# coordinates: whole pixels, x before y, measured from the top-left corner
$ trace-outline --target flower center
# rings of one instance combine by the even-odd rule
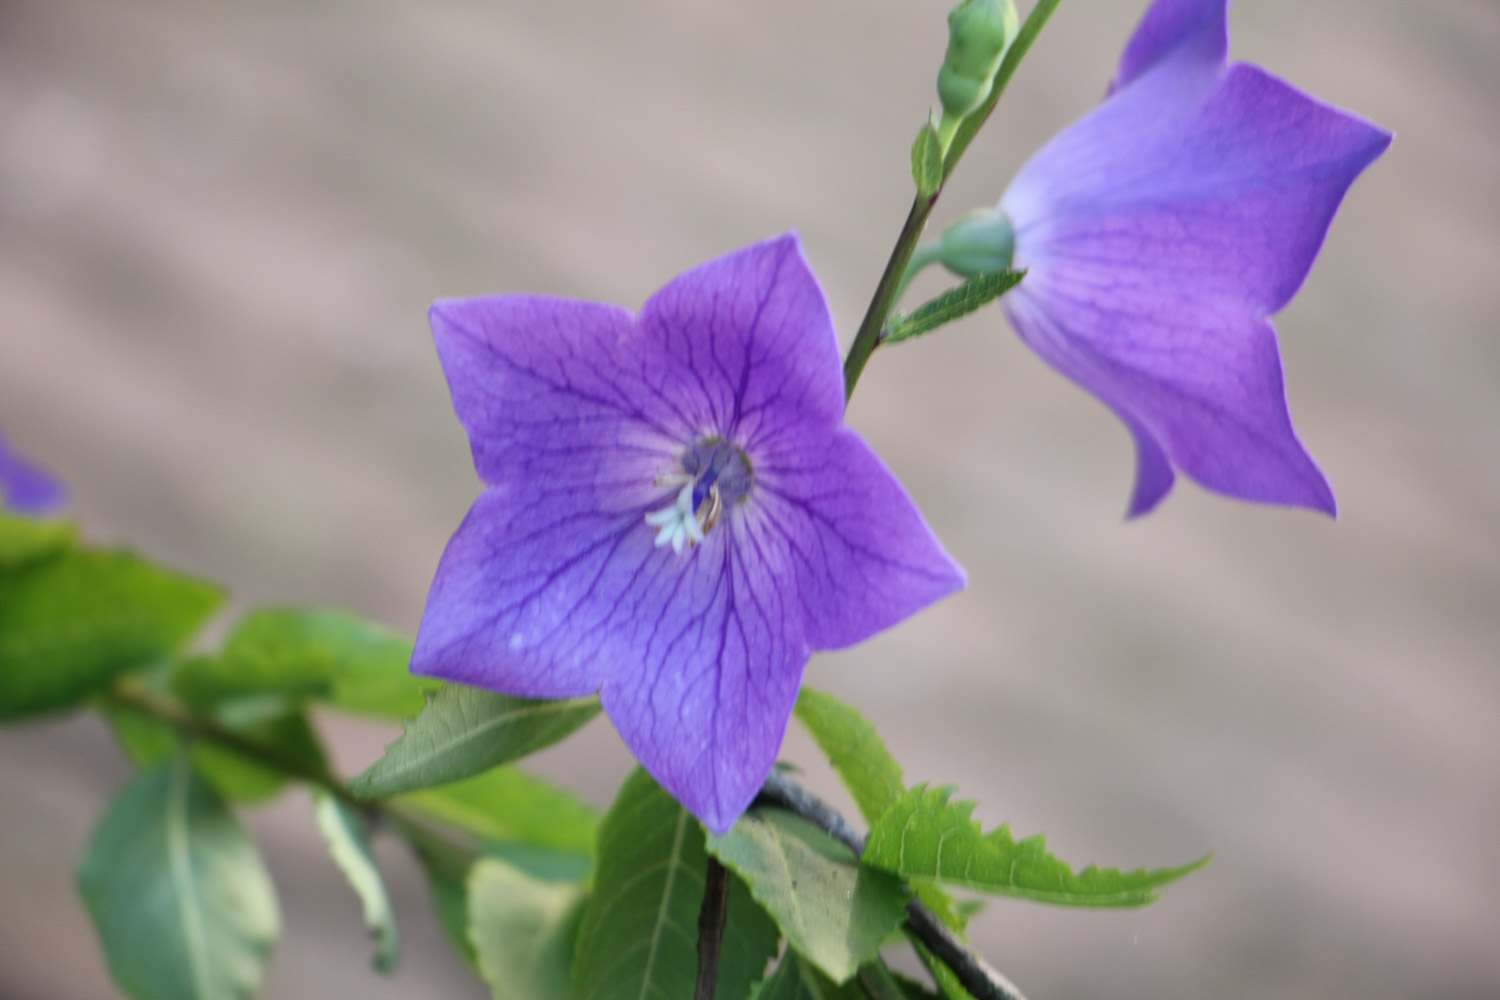
[[[655,545],[660,548],[669,544],[679,554],[685,544],[696,546],[717,523],[724,511],[744,499],[749,493],[753,483],[753,476],[748,459],[742,450],[721,438],[713,437],[696,441],[680,457],[681,472],[657,477],[656,485],[680,487],[673,504],[645,515],[646,523],[658,529]]]

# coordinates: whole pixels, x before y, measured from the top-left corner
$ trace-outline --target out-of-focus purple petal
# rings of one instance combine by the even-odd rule
[[[963,584],[961,576],[891,475],[853,433],[842,428],[843,386],[836,340],[826,303],[793,235],[738,250],[677,277],[648,301],[640,319],[613,307],[525,295],[437,303],[431,315],[440,355],[481,476],[489,484],[445,551],[419,628],[413,670],[520,696],[563,697],[599,691],[604,708],[642,764],[710,828],[721,833],[743,812],[775,761],[809,652],[863,639]]]
[[[1245,499],[1335,511],[1332,492],[1291,428],[1274,331],[1265,316],[1284,306],[1305,279],[1340,202],[1354,178],[1389,146],[1389,133],[1310,97],[1256,67],[1241,64],[1221,71],[1224,0],[1157,0],[1121,61],[1121,87],[1102,105],[1051,141],[1021,171],[1000,203],[1016,229],[1016,266],[1028,275],[1001,303],[1021,337],[1053,366],[1100,398],[1127,423],[1138,444],[1138,478],[1129,513],[1145,513],[1169,491],[1174,467],[1214,490]]]
[[[0,506],[28,515],[46,515],[58,510],[66,503],[67,493],[61,482],[40,466],[12,450],[2,434],[0,437]]]

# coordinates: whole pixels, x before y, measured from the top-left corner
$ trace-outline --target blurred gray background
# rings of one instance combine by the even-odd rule
[[[1215,850],[1215,863],[1142,912],[1072,912],[998,900],[975,925],[976,941],[1036,1000],[1070,997],[1488,998],[1500,995],[1500,349],[1500,3],[1488,0],[1248,0],[1233,9],[1234,52],[1396,131],[1396,145],[1353,189],[1306,289],[1278,319],[1296,423],[1340,495],[1341,520],[1217,499],[1185,481],[1155,515],[1123,524],[1133,459],[1126,433],[1102,407],[1030,357],[991,308],[938,337],[875,358],[850,412],[972,575],[968,591],[854,651],[813,659],[808,680],[855,702],[876,722],[912,778],[955,782],[988,824],[1008,821],[1077,862],[1172,864]],[[662,282],[698,261],[792,227],[800,230],[846,340],[855,327],[910,199],[907,149],[930,104],[945,33],[945,2],[632,0],[628,2],[0,0],[0,426],[69,481],[87,530],[227,584],[239,600],[341,605],[412,630],[441,548],[478,489],[423,318],[431,298],[523,289],[638,305]],[[114,995],[72,883],[76,855],[126,767],[98,722],[79,717],[0,731],[0,998],[87,1000]],[[355,901],[325,858],[303,795],[296,791],[250,818],[280,886],[286,927],[266,997],[482,997],[438,938],[419,877],[395,844],[382,844],[409,943],[405,966],[390,980],[373,974]],[[935,224],[996,197],[1029,152],[1096,101],[1144,1],[1067,0],[943,198]],[[604,805],[630,762],[603,720],[536,766]],[[329,720],[339,767],[350,773],[376,758],[391,729]],[[811,763],[816,754],[794,726],[787,755]]]

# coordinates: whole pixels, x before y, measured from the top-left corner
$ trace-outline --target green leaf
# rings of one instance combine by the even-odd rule
[[[250,694],[279,693],[294,697],[323,699],[339,709],[367,714],[398,717],[416,715],[425,705],[425,693],[442,687],[439,681],[413,676],[408,667],[412,650],[411,640],[381,626],[342,612],[288,608],[261,608],[245,616],[230,635],[221,654],[185,665],[174,679],[174,691],[192,703],[202,704]]]
[[[65,519],[39,519],[14,516],[0,511],[0,573],[8,573],[60,555],[73,544],[75,537],[73,522]]]
[[[970,902],[958,903],[934,881],[918,877],[910,877],[907,881],[918,901],[934,914],[944,924],[962,936],[971,915],[979,908],[977,904]]]
[[[924,984],[897,973],[893,973],[892,977],[901,991],[906,1000],[937,1000],[940,995]],[[967,1000],[966,993],[963,1000]]]
[[[593,808],[555,785],[510,767],[501,767],[467,780],[400,796],[395,802],[487,840],[515,840],[587,855],[591,852],[597,835],[599,816]]]
[[[788,951],[771,975],[760,985],[754,1000],[868,1000],[866,993],[856,980],[841,984],[835,983],[794,952]]]
[[[404,734],[387,747],[384,757],[348,783],[351,791],[363,798],[386,797],[472,777],[500,764],[511,762],[559,741],[592,719],[601,710],[597,697],[543,701],[506,696],[452,684],[441,689],[416,718],[406,721]]]
[[[707,849],[746,882],[754,899],[772,916],[791,947],[836,982],[848,982],[861,964],[877,957],[880,947],[904,919],[908,894],[900,881],[883,872],[861,866],[856,858],[843,846],[806,821],[779,808],[750,809],[726,835],[708,837]]]
[[[914,142],[911,153],[911,162],[913,179],[919,193],[926,198],[935,194],[941,186],[943,179],[943,156],[940,139],[933,125],[929,121],[919,132]]]
[[[0,578],[0,720],[71,707],[121,673],[150,664],[176,650],[205,623],[223,600],[220,591],[209,584],[170,572],[123,552],[72,551]]]
[[[953,789],[918,786],[906,793],[872,830],[863,856],[866,863],[903,876],[931,878],[977,890],[1060,905],[1095,907],[1132,907],[1154,902],[1166,885],[1207,864],[1208,856],[1181,867],[1125,872],[1091,866],[1079,872],[1046,851],[1044,838],[1039,835],[1016,842],[1005,825],[985,835],[971,817],[974,801],[950,801]]]
[[[795,715],[813,737],[849,791],[866,822],[872,825],[904,792],[902,768],[891,756],[872,725],[852,707],[823,692],[804,686],[795,705]]]
[[[891,324],[882,343],[891,344],[923,335],[973,312],[997,298],[1020,282],[1025,275],[1024,271],[1006,270],[979,274],[923,304],[909,315],[898,315]]]
[[[693,996],[696,971],[697,918],[702,900],[707,859],[702,827],[642,770],[638,769],[627,780],[600,827],[594,890],[585,907],[573,969],[573,1000],[639,1000],[644,997],[673,998]],[[753,903],[744,885],[733,874],[715,1000],[745,1000],[777,949],[775,923]]]
[[[345,804],[331,794],[321,790],[314,793],[314,813],[317,824],[329,847],[331,856],[360,900],[364,921],[376,944],[373,966],[382,973],[391,973],[399,960],[400,941],[394,911],[383,879],[370,848],[368,834],[364,820]]]
[[[582,913],[585,893],[582,884],[538,880],[499,860],[483,858],[473,866],[468,879],[469,932],[481,976],[489,986],[495,1000],[569,1000],[571,992],[571,962]]]
[[[102,942],[110,971],[121,990],[138,1000],[247,1000],[258,992],[267,958],[280,931],[273,885],[251,841],[210,787],[195,774],[184,756],[138,774],[117,798],[95,830],[79,872],[79,888]]]
[[[320,740],[303,711],[287,711],[280,702],[252,702],[245,700],[224,705],[210,717],[223,728],[276,751],[279,760],[300,764],[304,773],[318,773],[327,771],[326,759]],[[258,803],[270,799],[287,787],[287,771],[267,766],[228,747],[204,740],[191,742],[190,749],[193,765],[221,796],[238,803]],[[137,766],[144,767],[161,762],[179,751],[184,744],[174,727],[128,703],[105,699],[98,706],[125,752]]]
[[[939,993],[948,1000],[973,1000],[972,996],[959,980],[956,974],[921,942],[913,937],[912,942],[922,963],[937,984]]]
[[[467,879],[473,864],[472,855],[428,831],[413,824],[400,824],[395,827],[411,846],[427,878],[435,912],[450,944],[472,970],[478,972],[477,960],[468,930],[468,910]]]
[[[890,754],[871,723],[862,717],[856,709],[823,692],[804,687],[796,703],[795,714],[820,747],[852,796],[866,822],[873,825],[904,794],[903,770]],[[946,892],[930,880],[913,879],[909,881],[919,901],[952,929],[962,934],[967,922]]]

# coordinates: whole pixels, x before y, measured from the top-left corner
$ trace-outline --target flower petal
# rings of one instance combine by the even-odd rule
[[[66,490],[59,481],[44,469],[13,451],[4,438],[0,435],[0,505],[24,514],[37,515],[52,513],[66,502]]]
[[[631,636],[631,648],[600,691],[602,703],[626,744],[648,771],[714,833],[724,833],[751,802],[775,763],[809,654],[792,586],[745,543],[742,524],[732,521],[708,535],[690,556],[678,558],[674,571],[644,577],[637,594],[640,621]]]
[[[836,649],[858,643],[964,586],[965,573],[945,551],[892,473],[856,433],[842,428],[829,440],[766,458],[756,480],[762,491],[751,509],[744,512],[745,540],[762,561],[796,584],[808,640],[814,649]]]
[[[644,334],[629,311],[614,306],[542,296],[506,295],[436,302],[429,313],[434,336],[460,421],[469,433],[478,475],[489,484],[536,478],[586,488],[623,477],[602,474],[618,464],[637,470],[642,461],[674,461],[689,433],[688,421],[673,397],[660,388],[660,349]]]
[[[1229,0],[1156,0],[1145,14],[1123,52],[1110,92],[1127,86],[1140,76],[1154,69],[1167,60],[1187,62],[1215,71],[1225,63],[1228,47],[1227,10]]]
[[[1138,478],[1129,509],[1131,517],[1149,512],[1170,490],[1174,465],[1209,489],[1246,500],[1302,506],[1335,514],[1335,501],[1326,480],[1296,436],[1288,414],[1278,350],[1270,321],[1238,310],[1212,310],[1212,304],[1131,297],[1107,282],[1116,276],[1103,267],[1097,273],[1071,273],[1045,285],[1029,278],[1002,302],[1010,321],[1026,343],[1059,371],[1098,397],[1126,420],[1138,443]]]
[[[1028,269],[1025,281],[1001,302],[1020,336],[1054,366],[1102,400],[1127,421],[1139,444],[1138,485],[1129,511],[1143,514],[1166,494],[1174,466],[1212,489],[1249,500],[1305,506],[1334,513],[1334,502],[1325,480],[1297,439],[1286,410],[1279,355],[1267,315],[1285,304],[1305,279],[1339,203],[1356,176],[1388,146],[1389,133],[1309,97],[1252,65],[1234,65],[1208,90],[1188,101],[1170,74],[1182,46],[1051,142],[1025,166],[1001,202],[1016,229],[1016,267]],[[1158,4],[1149,16],[1178,10]]]
[[[698,433],[733,434],[739,444],[752,452],[770,437],[808,425],[832,428],[843,420],[844,398],[838,344],[826,301],[793,233],[714,259],[675,278],[651,298],[642,309],[641,325],[653,342],[660,344],[671,368],[662,375],[673,380]]]

